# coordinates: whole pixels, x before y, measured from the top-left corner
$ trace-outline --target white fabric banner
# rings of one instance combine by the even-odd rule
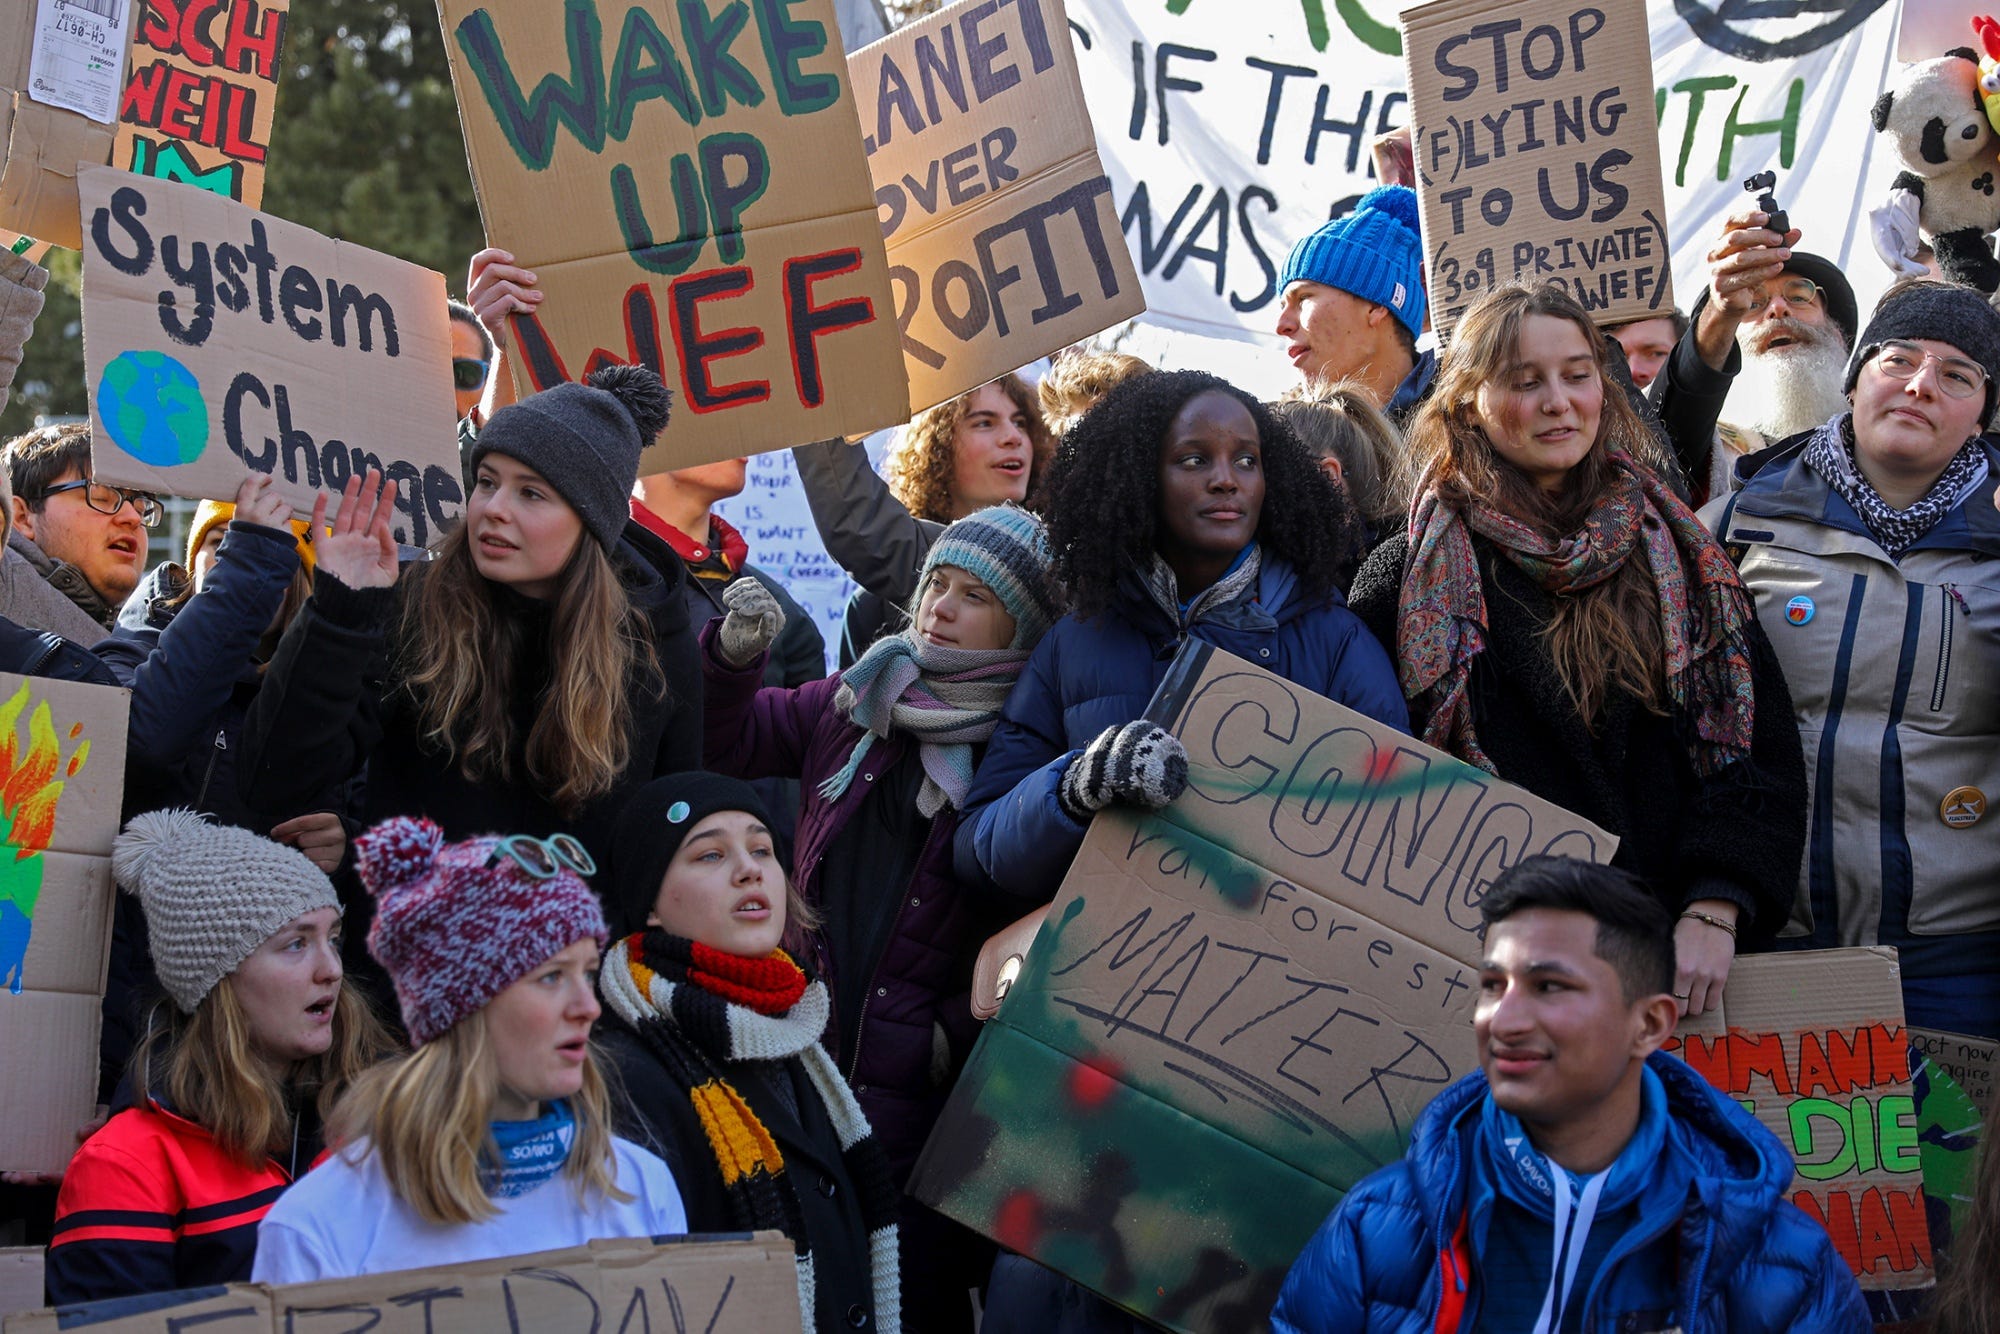
[[[1240,338],[1267,336],[1276,319],[1277,277],[1291,244],[1375,185],[1368,145],[1376,135],[1409,124],[1396,6],[1352,0],[1070,0],[1073,32],[1099,144],[1154,321],[1189,333]],[[1892,72],[1897,0],[1652,0],[1651,35],[1677,303],[1685,310],[1707,279],[1704,255],[1730,210],[1754,203],[1740,183],[1755,172],[1777,171],[1777,199],[1804,234],[1798,246],[1843,264],[1866,310],[1891,279],[1869,242],[1865,212],[1882,198],[1898,164],[1870,127],[1868,110]]]

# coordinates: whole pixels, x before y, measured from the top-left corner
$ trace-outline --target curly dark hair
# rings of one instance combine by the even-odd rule
[[[1340,587],[1348,572],[1357,531],[1353,514],[1339,489],[1292,430],[1252,395],[1207,371],[1158,371],[1117,384],[1072,426],[1061,442],[1046,481],[1043,504],[1055,576],[1067,593],[1070,610],[1088,619],[1112,605],[1122,569],[1131,561],[1144,568],[1155,548],[1159,498],[1159,455],[1173,419],[1192,398],[1216,390],[1242,402],[1257,426],[1267,487],[1255,537],[1264,550],[1294,566],[1306,597],[1323,600]]]

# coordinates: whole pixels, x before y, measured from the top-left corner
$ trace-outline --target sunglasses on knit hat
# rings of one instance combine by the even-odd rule
[[[499,838],[486,864],[489,868],[498,865],[503,857],[510,858],[527,874],[536,879],[551,879],[565,868],[583,877],[594,876],[598,868],[586,848],[574,836],[559,832],[546,840],[519,834]]]

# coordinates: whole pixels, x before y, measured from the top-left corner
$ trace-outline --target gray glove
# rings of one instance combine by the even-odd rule
[[[33,323],[42,310],[44,299],[43,290],[48,279],[48,271],[0,246],[0,407],[4,407],[24,348],[32,332]]]
[[[728,610],[717,634],[716,642],[719,655],[726,664],[735,668],[745,668],[770,646],[782,631],[787,617],[775,596],[757,578],[746,576],[734,581],[723,590],[722,603]]]
[[[1093,813],[1115,802],[1152,809],[1168,806],[1181,795],[1188,781],[1187,754],[1177,737],[1144,719],[1105,729],[1065,770],[1057,795],[1064,811],[1079,822],[1088,822]]]

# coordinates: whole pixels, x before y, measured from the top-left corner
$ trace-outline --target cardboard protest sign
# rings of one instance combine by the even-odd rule
[[[50,1334],[59,1329],[89,1328],[99,1334],[172,1334],[199,1327],[203,1334],[334,1334],[364,1329],[380,1334],[538,1334],[560,1330],[710,1331],[714,1334],[787,1334],[801,1329],[795,1258],[790,1243],[776,1231],[724,1236],[619,1240],[488,1261],[286,1286],[238,1285],[41,1311],[7,1320],[4,1334]]]
[[[896,298],[912,410],[920,411],[1145,310],[1097,148],[1062,0],[959,1],[848,57]]]
[[[0,246],[22,255],[31,263],[41,264],[52,247],[51,243],[0,228]]]
[[[259,206],[274,113],[278,71],[291,0],[136,0],[140,11],[131,51],[131,69],[120,103],[120,122],[111,164],[137,174],[194,185],[255,208]]]
[[[59,1171],[75,1148],[75,1129],[89,1118],[96,1101],[100,1010],[109,950],[113,892],[109,855],[122,807],[128,693],[118,688],[0,674],[0,1064],[9,1074],[0,1084],[0,1170]]]
[[[659,371],[676,396],[671,422],[641,464],[647,474],[903,422],[909,403],[883,244],[831,0],[768,0],[722,8],[657,0],[439,0],[465,137],[487,239],[534,272],[546,298],[532,316],[515,316],[510,360],[522,395],[613,362],[641,362]]]
[[[1538,0],[1435,0],[1404,11],[1401,18],[1433,327],[1446,337],[1462,311],[1497,284],[1518,277],[1561,282],[1601,324],[1671,312],[1674,303],[1645,0],[1579,0],[1557,11]]]
[[[1906,1031],[1912,1046],[1927,1061],[1947,1074],[1983,1115],[1989,1110],[1995,1096],[1996,1080],[2000,1080],[2000,1044],[1991,1040],[1947,1031],[1912,1028]]]
[[[117,132],[116,117],[133,28],[133,0],[22,0],[0,20],[0,218],[0,226],[74,250],[79,244],[76,178],[79,163],[108,163]]]
[[[96,479],[166,494],[229,500],[248,469],[270,475],[297,512],[309,514],[318,493],[338,494],[350,476],[375,467],[400,485],[393,529],[398,542],[424,547],[441,537],[464,503],[455,439],[446,294],[442,275],[258,212],[210,193],[107,168],[90,168],[79,177],[85,219],[83,316]]]
[[[1616,840],[1583,821],[1354,712],[1197,641],[1187,646],[1156,694],[1148,716],[1177,733],[1189,753],[1189,789],[1173,806],[1155,814],[1112,808],[1094,819],[1020,976],[983,1034],[916,1169],[909,1191],[924,1202],[1168,1328],[1220,1332],[1262,1327],[1291,1262],[1346,1189],[1404,1151],[1415,1115],[1445,1084],[1475,1067],[1471,1022],[1479,954],[1477,905],[1491,879],[1522,856],[1550,851],[1605,861]]]
[[[1898,967],[1893,948],[1868,947],[1740,957],[1733,963],[1721,1008],[1684,1022],[1670,1046],[1712,1084],[1743,1104],[1794,1154],[1797,1169],[1792,1199],[1823,1225],[1865,1289],[1926,1287],[1932,1279],[1932,1243],[1927,1224],[1916,1106],[1912,1091]]]
[[[44,1292],[44,1253],[41,1247],[0,1247],[0,1316],[31,1310],[40,1306]]]

